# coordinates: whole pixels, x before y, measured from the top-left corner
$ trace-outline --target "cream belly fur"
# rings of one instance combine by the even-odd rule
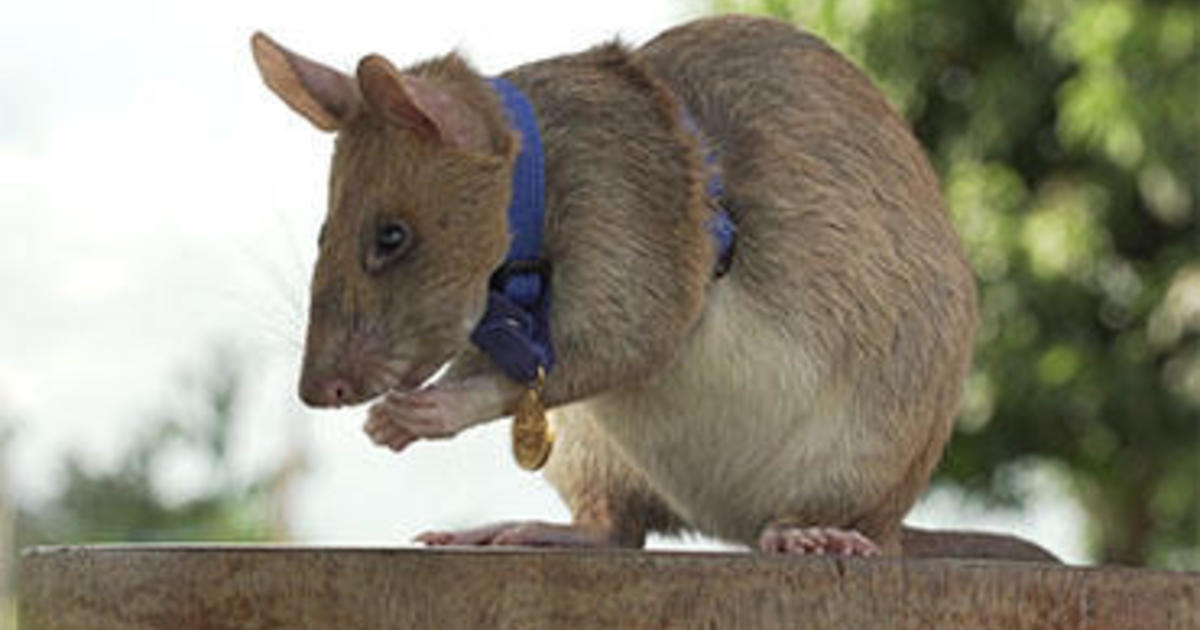
[[[773,518],[790,517],[821,524],[843,524],[887,488],[873,487],[858,475],[864,454],[902,454],[870,442],[883,440],[851,412],[849,389],[830,382],[829,371],[805,351],[804,339],[787,339],[784,328],[755,311],[743,288],[731,281],[716,281],[705,314],[673,365],[643,385],[608,394],[559,410],[554,418],[560,431],[570,432],[572,422],[596,422],[630,464],[674,511],[700,532],[752,545],[764,524]]]

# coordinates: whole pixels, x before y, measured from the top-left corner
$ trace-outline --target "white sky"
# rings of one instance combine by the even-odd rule
[[[457,47],[487,73],[526,61],[583,48],[618,35],[635,44],[694,13],[695,3],[660,0],[453,2],[336,2],[241,2],[169,3],[135,0],[101,2],[50,0],[11,7],[0,22],[0,305],[0,413],[22,421],[18,445],[7,461],[17,492],[33,497],[47,491],[57,454],[70,451],[100,466],[161,401],[180,368],[200,362],[213,342],[231,340],[253,357],[254,378],[242,458],[247,469],[274,461],[290,440],[304,440],[311,452],[311,467],[291,510],[301,539],[342,544],[397,543],[430,526],[464,525],[502,518],[567,518],[552,490],[536,476],[521,472],[508,459],[506,429],[499,422],[444,443],[420,443],[399,456],[371,446],[359,430],[364,410],[309,412],[294,400],[307,280],[325,197],[324,184],[331,137],[318,133],[261,86],[249,53],[248,36],[258,28],[302,54],[348,70],[367,52],[381,52],[401,65]],[[1072,558],[1079,558],[1078,535],[1066,523],[1079,523],[1071,508],[1045,506],[1037,518],[963,510],[952,495],[940,495],[918,511],[922,523],[980,523],[1028,534]],[[187,486],[187,462],[165,476]]]

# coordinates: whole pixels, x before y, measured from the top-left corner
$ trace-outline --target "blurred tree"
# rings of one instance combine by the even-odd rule
[[[17,515],[17,545],[149,541],[261,541],[285,539],[288,535],[279,510],[280,496],[299,469],[297,457],[290,457],[275,469],[250,477],[235,474],[230,451],[237,419],[237,402],[241,380],[236,360],[229,352],[219,351],[206,370],[186,378],[176,407],[146,422],[112,470],[91,470],[72,457],[64,462],[64,480],[57,495],[38,507],[21,506]],[[202,481],[182,499],[163,490],[164,470],[181,465]]]
[[[13,535],[13,509],[9,484],[8,454],[15,430],[9,423],[0,407],[0,628],[14,628],[16,622],[14,590],[12,586],[15,573],[15,551]]]
[[[962,416],[938,478],[1001,501],[1017,501],[1011,482],[1014,467],[1051,463],[1068,474],[1069,485],[1092,515],[1091,541],[1098,561],[1200,569],[1200,212],[1200,49],[1200,3],[1192,1],[1076,0],[856,0],[718,0],[717,9],[762,12],[805,25],[854,59],[880,83],[929,150],[980,283],[981,321],[975,367],[968,381]]]

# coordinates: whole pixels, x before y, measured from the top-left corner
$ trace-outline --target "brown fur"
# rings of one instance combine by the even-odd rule
[[[504,75],[523,89],[537,111],[545,149],[548,211],[544,252],[553,265],[552,334],[559,361],[545,385],[561,437],[546,472],[572,509],[576,525],[621,545],[641,546],[647,531],[690,529],[750,544],[771,523],[793,522],[858,529],[894,554],[900,547],[899,522],[925,485],[949,435],[971,349],[976,307],[972,280],[940,198],[937,180],[912,135],[865,76],[817,39],[781,22],[726,16],[677,27],[634,52],[616,43],[524,66]],[[510,382],[466,342],[471,325],[481,313],[485,281],[503,256],[509,172],[515,149],[498,103],[482,79],[454,55],[410,68],[395,81],[381,57],[365,59],[358,75],[366,99],[345,116],[345,91],[330,98],[297,85],[355,85],[304,66],[307,61],[271,46],[260,53],[271,88],[316,124],[335,119],[339,135],[331,180],[330,212],[317,266],[302,391],[313,404],[347,404],[388,392],[372,409],[367,433],[397,450],[419,437],[444,437],[509,412],[523,385]],[[713,281],[714,243],[705,225],[713,209],[703,193],[707,174],[699,140],[682,126],[685,108],[717,151],[739,242],[730,275]],[[412,229],[415,244],[395,268],[372,276],[360,264],[379,213],[402,218]],[[412,390],[428,369],[454,356],[448,375],[431,388]],[[490,140],[480,151],[462,140],[480,128]],[[354,391],[348,396],[329,394],[338,378]]]
[[[711,213],[703,198],[702,160],[695,142],[683,134],[675,101],[622,46],[606,45],[585,53],[525,66],[508,75],[522,87],[537,109],[546,152],[547,206],[545,253],[554,266],[552,322],[553,340],[560,359],[548,383],[546,397],[551,405],[588,397],[642,379],[672,359],[701,313],[713,263],[713,242],[704,225]]]
[[[957,558],[994,559],[1035,562],[1061,562],[1058,558],[1041,546],[1014,536],[981,532],[933,531],[904,527],[901,533],[902,545],[905,556],[921,558]]]

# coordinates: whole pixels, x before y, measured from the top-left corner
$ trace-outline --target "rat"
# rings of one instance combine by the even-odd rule
[[[696,532],[770,553],[900,555],[904,538],[926,540],[900,523],[927,483],[951,432],[972,350],[977,311],[974,281],[929,162],[911,131],[865,74],[819,38],[790,24],[763,18],[724,16],[677,25],[637,49],[617,42],[520,66],[500,75],[534,110],[544,169],[544,215],[539,253],[549,290],[546,322],[555,360],[536,385],[516,379],[470,339],[489,309],[489,291],[515,237],[508,213],[519,155],[533,137],[519,133],[495,85],[455,52],[400,69],[378,54],[365,56],[352,75],[296,54],[259,32],[252,39],[253,54],[267,87],[320,130],[337,133],[329,181],[328,213],[321,230],[299,388],[306,405],[333,407],[370,402],[365,431],[375,443],[399,452],[418,440],[443,439],[510,414],[531,391],[548,411],[556,436],[544,473],[571,510],[571,523],[511,522],[420,535],[427,545],[643,546],[648,533]],[[737,237],[730,252],[714,237],[711,220],[719,208]]]

